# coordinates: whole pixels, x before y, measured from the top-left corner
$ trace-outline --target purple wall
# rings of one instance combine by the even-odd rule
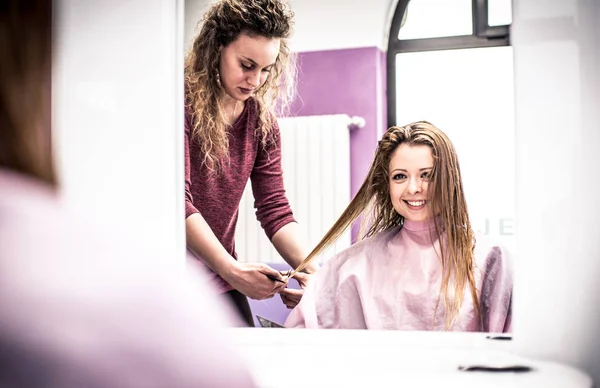
[[[291,107],[291,116],[303,116],[333,114],[345,114],[364,117],[366,123],[365,127],[352,131],[350,140],[351,146],[351,194],[354,196],[367,174],[378,141],[386,126],[386,89],[385,84],[386,54],[376,47],[361,48],[299,53],[298,58],[299,73],[298,80],[298,97]],[[356,226],[353,230],[353,240],[357,234]]]

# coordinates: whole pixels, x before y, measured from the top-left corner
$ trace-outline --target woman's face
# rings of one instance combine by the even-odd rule
[[[431,148],[425,145],[410,145],[403,143],[392,153],[389,164],[389,188],[390,196],[394,209],[408,221],[424,222],[430,218],[430,204],[428,198],[428,191],[429,178],[434,165],[434,161]]]
[[[267,38],[259,36],[251,37],[243,32],[238,38],[226,47],[221,50],[220,67],[219,71],[220,75],[220,82],[229,96],[238,101],[244,101],[250,97],[258,88],[264,84],[278,56],[280,47],[280,39],[272,38]]]

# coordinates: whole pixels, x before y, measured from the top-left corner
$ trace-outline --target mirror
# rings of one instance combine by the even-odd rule
[[[511,2],[495,1],[493,7],[473,12],[471,1],[455,1],[454,17],[450,18],[430,1],[422,0],[367,3],[361,2],[303,0],[290,2],[295,14],[295,29],[289,45],[297,55],[298,72],[297,95],[286,117],[279,117],[283,173],[286,192],[308,253],[317,244],[341,214],[364,181],[381,137],[390,125],[402,125],[421,120],[429,121],[446,133],[456,148],[472,227],[476,234],[497,242],[509,252],[514,251],[514,131],[512,49],[508,42],[508,27],[492,21],[497,12],[504,15]],[[256,220],[251,186],[247,185],[242,197],[235,235],[235,246],[239,261],[265,263],[279,270],[287,270],[289,266],[270,242]],[[255,325],[269,321],[281,326],[290,313],[276,295],[272,300],[250,300]],[[201,27],[199,21],[213,1],[185,0],[185,42],[188,50]],[[356,224],[331,247],[318,257],[319,264],[324,264],[335,254],[343,251],[357,241],[359,231]]]

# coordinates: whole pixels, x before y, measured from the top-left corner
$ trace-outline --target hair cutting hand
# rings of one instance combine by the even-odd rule
[[[288,280],[277,271],[265,264],[261,263],[241,263],[236,261],[229,270],[222,277],[233,287],[251,299],[260,300],[271,298],[282,289],[284,288]]]
[[[299,290],[287,288],[284,288],[279,291],[282,300],[288,309],[293,309],[300,301],[303,295],[304,291],[309,280],[312,275],[307,273],[301,272],[296,272],[294,277],[300,285],[301,289]]]

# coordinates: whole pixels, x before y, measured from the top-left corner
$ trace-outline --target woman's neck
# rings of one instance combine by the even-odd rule
[[[424,221],[410,221],[405,219],[403,225],[407,230],[416,231],[422,231],[431,230],[435,229],[435,222],[437,218],[439,227],[441,220],[439,216],[434,218],[430,218]]]
[[[228,124],[232,125],[238,119],[242,112],[244,107],[245,102],[233,99],[229,95],[225,94],[222,101],[222,106],[224,110],[224,116]]]

